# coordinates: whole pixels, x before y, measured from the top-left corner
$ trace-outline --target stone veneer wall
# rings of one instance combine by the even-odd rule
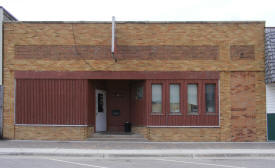
[[[15,130],[14,139],[29,140],[84,140],[88,138],[86,137],[90,137],[93,132],[93,127],[81,126],[31,126],[15,126]]]
[[[156,141],[172,140],[177,141],[266,141],[265,91],[264,74],[264,22],[245,22],[179,23],[117,23],[117,46],[130,46],[131,53],[141,47],[149,48],[148,57],[132,55],[129,60],[123,55],[115,63],[111,58],[101,59],[91,57],[74,57],[53,59],[46,56],[38,59],[34,56],[26,58],[22,55],[16,58],[16,46],[70,46],[74,45],[83,46],[110,46],[111,38],[111,23],[38,23],[18,22],[16,23],[4,23],[4,89],[3,134],[5,138],[14,139],[36,138],[30,135],[32,131],[38,133],[40,129],[54,136],[54,129],[49,127],[23,127],[14,125],[14,104],[15,100],[14,93],[15,87],[14,71],[20,70],[25,71],[220,71],[219,87],[220,93],[220,127],[216,128],[147,128],[148,130],[137,131],[148,135],[149,139]],[[208,59],[204,57],[201,59],[191,50],[191,57],[170,57],[168,53],[158,58],[152,46],[187,46],[184,51],[189,52],[192,46],[211,46],[218,47],[218,54]],[[245,99],[246,104],[238,103],[239,98],[238,93],[244,98],[251,95],[252,102]],[[240,85],[236,79],[247,75],[253,77],[247,82],[242,80]],[[84,133],[85,128],[67,127],[72,129],[79,130],[77,134],[81,137]],[[55,139],[65,139],[70,137],[64,133]],[[247,118],[249,123],[245,125],[241,124]],[[40,138],[47,139],[47,135],[43,133]],[[245,113],[236,112],[237,109]],[[236,87],[240,90],[235,92]],[[212,47],[211,52],[215,52]]]
[[[139,127],[133,126],[132,128],[132,132],[138,134],[140,134],[144,136],[144,138],[149,139],[150,139],[148,135],[148,128],[146,127]]]

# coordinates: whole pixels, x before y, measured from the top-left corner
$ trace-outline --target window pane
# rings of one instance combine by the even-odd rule
[[[162,110],[162,85],[158,84],[153,84],[152,87],[152,112],[161,112]]]
[[[180,86],[177,84],[171,84],[170,87],[170,112],[180,112]]]
[[[98,93],[98,112],[103,112],[103,94],[102,93]]]
[[[206,112],[215,112],[215,91],[216,85],[214,84],[206,84],[205,87],[205,92],[206,108]]]
[[[188,91],[188,113],[197,113],[198,111],[198,98],[197,94],[198,90],[198,85],[196,84],[188,84],[188,89],[187,87]]]

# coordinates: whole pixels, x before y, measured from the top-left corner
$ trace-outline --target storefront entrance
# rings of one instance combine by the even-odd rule
[[[131,122],[131,94],[136,94],[131,92],[131,88],[133,84],[134,86],[134,81],[126,80],[97,80],[93,82],[95,86],[95,100],[96,106],[95,115],[95,126],[96,124],[95,132],[124,132],[124,122]]]

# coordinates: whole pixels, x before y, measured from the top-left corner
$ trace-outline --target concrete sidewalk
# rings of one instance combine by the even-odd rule
[[[13,155],[36,156],[70,156],[106,158],[117,157],[175,157],[198,158],[219,158],[230,157],[234,158],[247,157],[252,158],[275,157],[275,143],[268,142],[264,143],[238,143],[208,142],[190,143],[192,142],[130,142],[124,141],[120,142],[114,141],[105,141],[101,142],[93,141],[37,141],[3,140],[0,143],[0,155]]]

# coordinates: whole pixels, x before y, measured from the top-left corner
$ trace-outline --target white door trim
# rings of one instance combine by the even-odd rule
[[[106,91],[102,90],[96,90],[96,97],[95,95],[96,99],[96,104],[95,109],[96,107],[95,112],[96,112],[95,117],[96,115],[95,119],[96,128],[95,126],[95,128],[96,132],[100,132],[107,131],[107,114],[106,97]],[[100,92],[103,96],[103,107],[102,112],[98,112],[98,94],[100,94]]]

